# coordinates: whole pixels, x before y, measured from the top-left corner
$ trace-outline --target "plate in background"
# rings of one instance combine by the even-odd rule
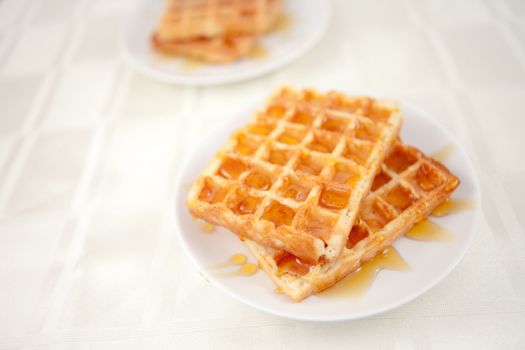
[[[209,268],[225,262],[233,255],[239,253],[246,255],[251,262],[256,263],[238,237],[225,229],[217,227],[213,233],[205,233],[201,228],[202,222],[193,220],[185,205],[188,187],[204,168],[215,153],[222,146],[233,131],[247,122],[250,113],[240,113],[224,123],[190,151],[180,170],[175,198],[175,221],[178,234],[187,253],[201,272],[214,284],[236,298],[260,310],[288,318],[313,321],[331,321],[357,319],[386,311],[399,306],[419,296],[435,285],[451,272],[463,256],[473,236],[480,209],[480,193],[478,180],[473,166],[463,147],[443,126],[427,115],[409,106],[400,104],[405,118],[401,134],[405,143],[415,146],[428,155],[448,147],[451,152],[444,162],[450,170],[460,178],[461,184],[453,194],[452,199],[468,199],[472,205],[471,209],[438,218],[433,217],[432,221],[445,228],[452,236],[452,240],[424,242],[401,237],[393,244],[396,250],[409,266],[409,271],[382,270],[365,293],[356,298],[340,295],[330,298],[314,295],[296,304],[285,296],[275,292],[275,285],[261,269],[253,276],[224,277],[217,274],[217,269]],[[225,271],[235,271],[236,266],[228,266]]]
[[[181,58],[166,56],[155,52],[150,45],[151,35],[158,22],[166,4],[165,0],[147,0],[141,2],[131,16],[121,39],[121,47],[125,57],[133,67],[148,77],[165,82],[189,85],[214,85],[239,81],[260,76],[283,66],[298,58],[314,45],[321,37],[329,23],[330,15],[330,1],[322,0],[308,0],[307,6],[303,1],[295,0],[285,0],[283,10],[286,22],[278,31],[265,35],[259,39],[258,57],[246,58],[232,63],[219,65],[207,64],[196,64]]]

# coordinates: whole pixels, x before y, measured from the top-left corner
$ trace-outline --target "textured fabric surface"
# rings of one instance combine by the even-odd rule
[[[135,3],[127,0],[1,0],[0,5],[0,349],[155,349],[214,348],[308,349],[348,347],[362,349],[516,349],[525,348],[525,163],[522,156],[525,149],[523,105],[525,101],[525,1],[516,0],[398,0],[334,0],[333,18],[325,37],[315,48],[289,66],[259,79],[219,87],[199,88],[172,86],[149,80],[130,69],[120,57],[117,44],[119,32]],[[189,262],[175,236],[172,220],[172,194],[185,144],[252,100],[261,99],[282,83],[378,94],[401,99],[428,111],[462,141],[473,160],[482,184],[483,214],[476,237],[463,260],[445,280],[423,296],[395,310],[363,320],[330,324],[303,323],[267,315],[244,305],[206,283]]]

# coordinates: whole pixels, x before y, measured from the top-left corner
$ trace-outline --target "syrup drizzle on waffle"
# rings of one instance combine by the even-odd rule
[[[375,177],[370,194],[365,199],[359,213],[359,218],[349,234],[345,250],[341,258],[345,262],[318,266],[308,265],[293,255],[261,250],[252,243],[246,244],[257,258],[275,263],[277,271],[271,269],[272,264],[263,265],[266,271],[273,276],[280,289],[291,298],[297,301],[319,290],[327,288],[337,290],[339,284],[352,283],[343,281],[332,286],[334,274],[356,276],[366,275],[360,278],[368,282],[356,282],[355,290],[366,291],[378,272],[387,267],[364,268],[352,273],[352,269],[362,264],[360,259],[366,259],[369,253],[377,254],[392,244],[394,240],[402,234],[406,224],[413,225],[419,220],[423,220],[406,235],[410,238],[422,241],[445,241],[452,238],[452,234],[434,222],[425,219],[433,208],[444,201],[459,184],[459,180],[443,166],[430,159],[414,148],[397,143],[382,164],[381,170]],[[382,260],[381,253],[371,261]],[[356,291],[351,291],[347,294],[360,294]],[[346,295],[344,291],[332,294]],[[307,287],[302,287],[302,283],[306,283]],[[337,204],[337,199],[331,201]],[[369,273],[367,269],[374,271]]]
[[[365,97],[349,97],[336,92],[320,94],[312,90],[297,91],[284,88],[271,97],[263,108],[256,111],[247,125],[234,133],[197,180],[188,197],[188,207],[194,215],[212,221],[212,216],[238,234],[273,248],[286,250],[311,262],[335,259],[344,248],[345,241],[357,215],[360,200],[364,196],[388,146],[393,140],[402,118],[396,106],[390,103]],[[411,204],[415,197],[405,193],[407,185],[399,184],[390,195],[400,200],[399,205]],[[402,172],[417,159],[397,159],[394,171]],[[442,181],[430,175],[425,181]],[[431,187],[434,183],[424,184]]]

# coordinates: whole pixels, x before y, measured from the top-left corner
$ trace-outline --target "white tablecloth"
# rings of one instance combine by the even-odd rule
[[[120,57],[117,44],[119,31],[135,2],[125,0],[1,0],[0,5],[0,349],[140,349],[209,348],[316,349],[323,348],[394,349],[525,349],[525,163],[523,156],[525,149],[525,6],[524,0],[447,1],[335,0],[333,19],[324,39],[305,56],[285,68],[261,78],[220,87],[200,88],[172,86],[152,81],[133,71]],[[204,282],[185,256],[174,234],[171,209],[175,178],[187,141],[252,100],[261,99],[282,83],[376,93],[408,101],[431,113],[462,141],[474,161],[482,183],[483,215],[476,237],[462,262],[445,280],[425,295],[395,310],[363,320],[328,324],[304,323],[271,316],[244,305]]]

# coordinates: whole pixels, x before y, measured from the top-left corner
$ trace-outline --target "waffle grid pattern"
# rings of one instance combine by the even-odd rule
[[[392,244],[394,240],[420,220],[429,215],[434,208],[446,200],[459,183],[458,179],[439,163],[425,156],[416,149],[397,143],[381,166],[381,171],[374,180],[372,191],[363,202],[357,223],[350,232],[346,247],[336,261],[313,266],[289,256],[289,253],[259,246],[254,242],[247,242],[248,247],[261,263],[280,290],[295,300],[301,300],[313,293],[324,290],[357,269],[364,262],[370,259]]]
[[[232,36],[239,35],[254,35],[261,34],[268,30],[275,19],[276,14],[280,5],[281,0],[225,0],[203,1],[171,0],[159,26],[157,33],[161,41],[186,40],[201,37]]]
[[[285,89],[271,98],[266,107],[255,114],[251,124],[235,133],[204,173],[204,181],[190,193],[190,198],[197,196],[205,204],[200,211],[193,210],[195,215],[213,221],[206,209],[210,204],[229,208],[221,214],[229,221],[241,220],[228,228],[246,238],[255,239],[263,244],[290,251],[308,261],[317,261],[323,253],[329,259],[336,258],[345,244],[348,231],[352,226],[361,201],[368,191],[373,177],[383,157],[385,150],[396,134],[400,123],[400,116],[395,108],[385,105],[380,108],[383,114],[368,113],[373,119],[364,115],[367,106],[373,106],[377,109],[381,104],[366,98],[347,99],[347,108],[352,105],[353,113],[338,106],[333,101],[343,101],[343,96],[339,94],[317,95],[311,91],[295,92]],[[258,237],[252,232],[241,232],[237,226],[248,227],[255,222],[256,232],[263,232],[267,237]],[[307,102],[311,96],[315,96],[314,100]]]

